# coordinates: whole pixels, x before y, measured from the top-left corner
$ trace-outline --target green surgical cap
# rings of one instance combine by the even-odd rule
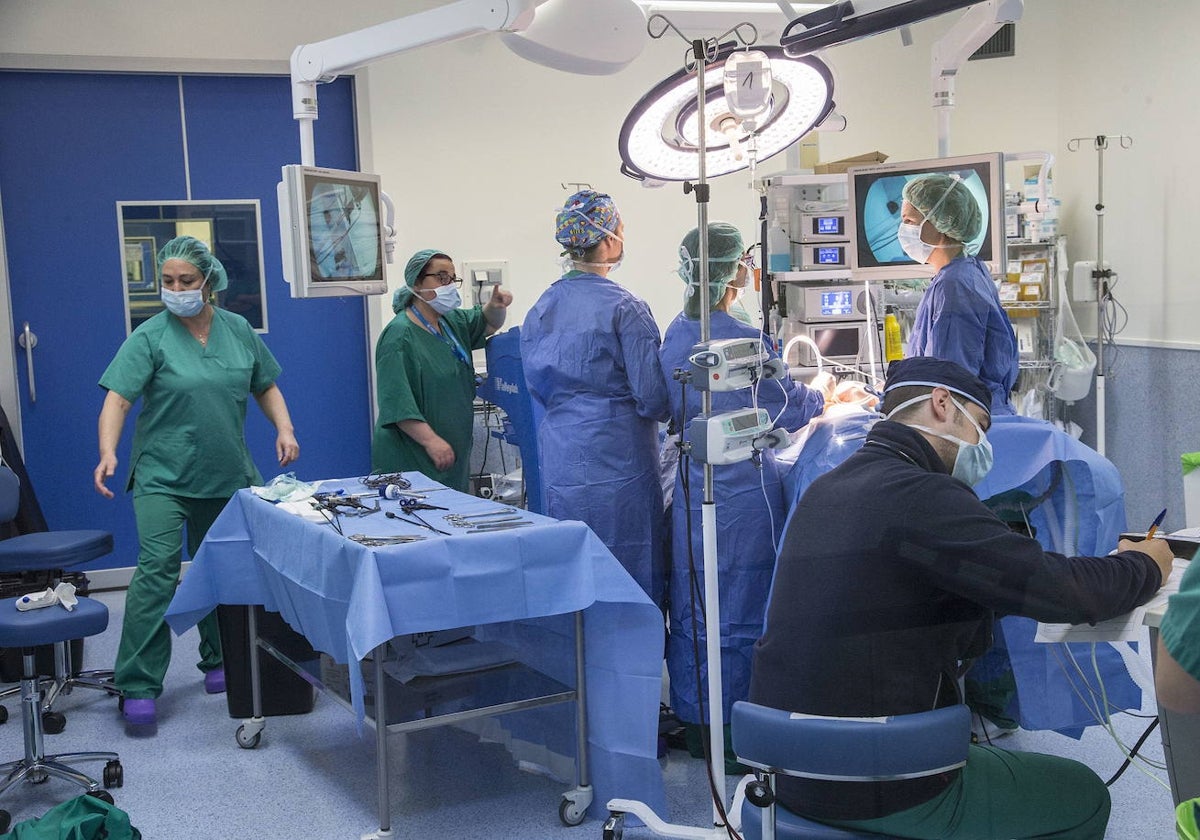
[[[199,270],[210,285],[213,292],[223,291],[228,286],[228,277],[222,264],[212,253],[204,242],[191,236],[179,236],[166,243],[157,255],[157,268],[160,275],[165,262],[172,259],[178,259],[190,263]]]
[[[969,242],[977,237],[982,227],[982,211],[976,198],[961,179],[942,174],[933,174],[908,181],[903,190],[903,198],[924,215],[936,230],[961,243]]]
[[[405,286],[399,287],[394,294],[392,307],[394,312],[398,313],[403,309],[408,306],[413,295],[413,289],[425,267],[433,257],[443,257],[449,259],[448,255],[436,249],[424,249],[413,254],[406,264],[404,271]]]
[[[710,308],[715,308],[722,298],[728,285],[736,276],[740,258],[745,250],[741,234],[735,226],[726,222],[717,221],[708,223],[708,261]],[[677,273],[688,286],[685,293],[684,312],[688,317],[698,318],[700,314],[699,275],[698,261],[700,246],[699,227],[689,231],[684,237],[680,247],[680,265]]]

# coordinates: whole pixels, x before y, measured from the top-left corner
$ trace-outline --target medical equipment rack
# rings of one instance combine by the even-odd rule
[[[486,706],[389,723],[388,678],[384,668],[387,642],[372,649],[374,714],[364,714],[364,722],[375,730],[379,829],[361,836],[361,840],[381,840],[395,836],[391,828],[390,811],[390,776],[388,760],[388,738],[390,734],[411,732],[560,703],[576,701],[576,786],[563,794],[559,809],[560,820],[569,827],[581,824],[593,797],[588,766],[588,746],[583,617],[582,611],[574,611],[574,628],[576,689],[571,689],[540,673],[540,679],[553,684],[546,693],[501,702]],[[262,713],[259,649],[265,651],[321,692],[348,710],[354,711],[350,701],[322,680],[284,654],[259,635],[254,607],[247,606],[247,616],[250,645],[250,661],[253,717],[246,720],[236,730],[235,739],[242,749],[255,749],[259,744],[266,721]],[[383,710],[384,723],[380,726],[379,710]],[[362,667],[360,662],[352,662],[348,667]],[[527,666],[522,666],[528,672],[537,673]]]

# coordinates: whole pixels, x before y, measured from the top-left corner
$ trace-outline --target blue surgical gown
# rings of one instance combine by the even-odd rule
[[[572,272],[550,286],[528,313],[521,330],[520,344],[527,386],[536,406],[545,411],[537,431],[545,513],[555,518],[581,520],[591,528],[656,604],[661,604],[665,573],[663,557],[663,502],[658,469],[658,423],[666,421],[669,412],[667,386],[658,363],[660,334],[646,303],[615,282],[595,274]]]
[[[1008,399],[1018,375],[1018,354],[1016,338],[1010,321],[1000,302],[996,287],[986,266],[977,257],[960,257],[951,261],[934,276],[917,309],[915,323],[906,348],[907,356],[931,356],[955,362],[978,376],[989,388],[992,394],[991,414],[1010,415],[1015,412]]]
[[[787,506],[772,450],[763,452],[761,471],[749,461],[713,467],[717,525],[717,542],[724,721],[728,722],[732,703],[747,697],[753,646],[761,633],[767,597],[774,570],[775,543],[782,531]],[[706,723],[699,710],[692,623],[695,614],[701,660],[699,685],[707,705],[707,675],[703,602],[694,610],[690,589],[688,550],[690,542],[700,593],[704,592],[701,511],[703,492],[703,464],[693,461],[689,468],[691,521],[688,527],[682,472],[677,476],[672,505],[672,552],[669,579],[669,631],[667,654],[672,706],[681,722]],[[759,382],[756,404],[777,419],[775,426],[795,431],[823,410],[824,395],[786,378]],[[681,314],[667,328],[660,357],[665,378],[670,379],[675,368],[686,368],[693,346],[700,341],[700,323]],[[761,338],[761,332],[720,311],[712,312],[710,339]],[[713,412],[718,413],[752,406],[755,389],[712,393]],[[701,394],[689,387],[685,419],[688,423],[700,412]],[[670,388],[671,410],[677,424],[684,413],[679,386]]]

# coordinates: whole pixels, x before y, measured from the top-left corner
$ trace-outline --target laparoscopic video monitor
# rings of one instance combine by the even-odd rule
[[[932,276],[934,268],[918,264],[906,255],[898,242],[897,233],[901,220],[902,192],[907,182],[932,174],[956,175],[979,203],[983,221],[979,234],[966,244],[967,250],[986,262],[993,276],[1004,273],[1003,156],[1000,152],[920,161],[894,162],[852,168],[848,171],[850,211],[852,215],[850,266],[856,280],[894,280]]]
[[[387,291],[384,251],[384,225],[381,215],[381,189],[379,177],[374,174],[296,165],[283,166],[283,179],[278,187],[282,260],[285,279],[291,284],[292,298],[382,294]]]

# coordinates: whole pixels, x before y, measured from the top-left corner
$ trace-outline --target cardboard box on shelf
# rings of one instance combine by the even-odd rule
[[[813,169],[814,174],[845,174],[850,167],[869,165],[886,161],[888,156],[877,151],[876,151],[815,165]]]

